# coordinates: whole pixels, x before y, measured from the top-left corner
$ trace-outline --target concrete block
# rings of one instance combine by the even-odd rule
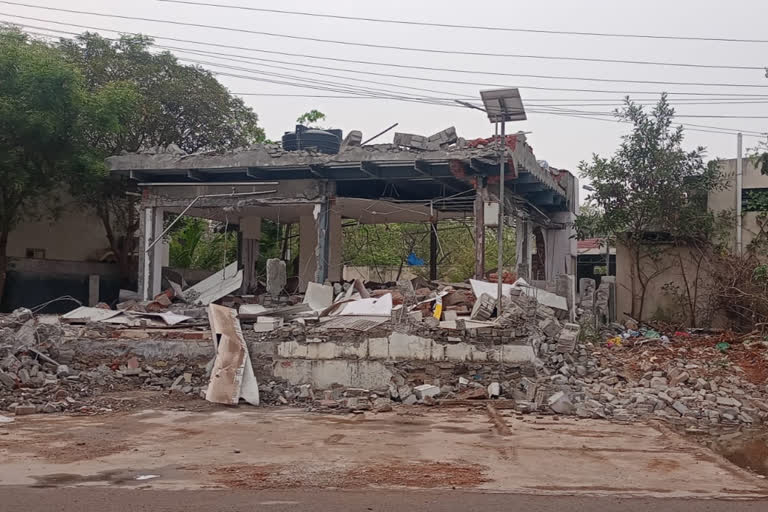
[[[338,357],[344,358],[363,359],[368,358],[368,340],[364,340],[359,342],[343,342],[337,343],[337,351]]]
[[[442,145],[455,143],[458,139],[456,129],[456,128],[452,126],[443,130],[432,135],[427,138],[427,142],[431,143],[435,143],[439,146]]]
[[[491,398],[495,398],[500,396],[501,394],[501,387],[499,383],[497,382],[492,382],[487,388],[488,397]]]
[[[15,408],[15,415],[18,416],[28,415],[35,414],[37,410],[36,406],[30,404],[28,405],[17,405]]]
[[[392,333],[389,337],[389,359],[396,359],[430,360],[431,356],[431,350],[432,340],[427,338],[399,333]]]
[[[273,373],[275,377],[282,378],[294,385],[311,384],[316,389],[329,389],[337,385],[370,389],[386,389],[392,377],[392,373],[382,362],[361,360],[357,361],[345,360],[315,360],[297,359],[281,360],[277,359],[273,364]]]
[[[567,415],[568,414],[575,414],[575,407],[568,396],[562,391],[558,391],[547,399],[547,404],[555,413]]]
[[[286,284],[287,280],[286,263],[280,259],[274,258],[269,258],[266,263],[266,281],[267,293],[274,297],[278,296],[283,290]]]
[[[683,403],[679,401],[676,401],[672,403],[671,407],[676,411],[682,416],[684,416],[688,411],[688,407],[686,407]]]
[[[435,361],[441,361],[446,359],[446,355],[447,345],[439,344],[441,343],[432,342],[431,347],[430,360]]]
[[[554,317],[548,317],[539,321],[539,327],[545,335],[549,338],[555,338],[561,331],[562,327],[559,321]]]
[[[458,318],[458,313],[455,311],[444,311],[443,314],[443,320],[446,321],[456,321]]]
[[[308,358],[308,344],[301,344],[293,340],[291,341],[283,342],[278,345],[277,350],[279,357],[291,359],[296,358]]]
[[[440,388],[436,386],[428,384],[423,384],[414,388],[414,394],[418,400],[423,400],[426,398],[431,398],[436,396],[440,394]]]
[[[389,338],[372,338],[368,340],[368,359],[389,359]]]
[[[535,358],[535,354],[532,346],[528,345],[503,345],[501,348],[501,360],[506,363],[511,363],[532,362]]]
[[[333,342],[321,342],[317,343],[307,344],[307,358],[313,360],[327,360],[339,358],[341,351],[337,344]]]
[[[478,349],[473,346],[471,353],[471,360],[474,362],[485,362],[489,360],[488,354],[486,351]]]
[[[462,342],[463,343],[449,344],[444,345],[445,355],[445,359],[449,361],[468,361],[472,360],[473,346]]]
[[[393,142],[394,145],[410,147],[411,148],[425,150],[429,147],[427,138],[419,135],[396,132],[394,135]]]

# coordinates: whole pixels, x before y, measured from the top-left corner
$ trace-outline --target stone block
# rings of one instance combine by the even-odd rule
[[[575,413],[575,407],[568,396],[562,391],[558,391],[549,397],[546,404],[556,413],[566,415]]]

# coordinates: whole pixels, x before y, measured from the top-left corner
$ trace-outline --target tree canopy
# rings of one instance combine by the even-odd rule
[[[39,213],[42,208],[52,206],[50,192],[76,175],[94,174],[104,169],[102,153],[89,142],[94,138],[119,136],[126,118],[137,106],[138,94],[132,85],[122,81],[114,81],[88,90],[83,75],[75,65],[64,60],[58,50],[42,42],[30,39],[17,30],[0,30],[0,184],[0,297],[4,289],[7,264],[6,252],[9,233],[26,214]]]
[[[705,149],[701,146],[687,152],[683,147],[684,135],[682,126],[674,126],[674,110],[668,103],[666,95],[662,95],[658,103],[649,111],[627,98],[625,105],[616,112],[617,117],[632,124],[631,132],[623,137],[618,149],[611,157],[593,156],[592,161],[580,163],[581,175],[589,179],[594,190],[588,198],[595,207],[576,220],[577,233],[582,237],[595,233],[616,238],[628,248],[631,260],[632,290],[633,302],[631,316],[642,319],[646,292],[649,282],[663,273],[663,269],[650,268],[644,261],[658,262],[658,255],[650,241],[657,240],[685,242],[710,238],[715,222],[714,216],[707,210],[707,192],[720,184],[720,174],[716,162],[706,166],[704,161]]]
[[[183,65],[170,52],[152,52],[152,38],[139,35],[125,35],[114,41],[92,33],[85,33],[73,39],[62,39],[57,45],[66,60],[82,70],[86,88],[95,91],[115,83],[130,83],[139,95],[130,116],[124,117],[121,131],[91,133],[87,140],[100,151],[102,157],[174,144],[186,152],[221,151],[243,147],[264,140],[264,130],[258,126],[258,116],[239,98],[235,97],[208,71],[200,67]],[[135,265],[131,258],[137,249],[136,231],[140,225],[134,198],[126,195],[127,184],[117,181],[106,173],[80,175],[72,191],[84,206],[93,209],[104,225],[106,237],[125,280],[132,275]]]
[[[120,133],[94,138],[91,142],[111,155],[124,151],[133,152],[144,148],[174,144],[189,153],[205,150],[223,150],[241,147],[263,140],[264,132],[258,125],[258,116],[239,98],[235,97],[208,71],[200,67],[183,65],[170,52],[152,52],[152,38],[138,35],[123,35],[117,40],[107,39],[97,34],[85,33],[73,39],[62,39],[58,45],[67,60],[81,69],[88,89],[95,90],[114,82],[128,82],[134,84],[141,96],[141,102]]]

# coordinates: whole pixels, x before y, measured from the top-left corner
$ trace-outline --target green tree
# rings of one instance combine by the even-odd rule
[[[50,208],[60,185],[79,175],[103,170],[102,154],[88,142],[96,137],[112,137],[120,132],[122,121],[134,107],[137,95],[131,86],[118,81],[88,90],[83,77],[77,67],[65,61],[58,50],[40,41],[32,40],[16,30],[0,30],[0,184],[0,299],[4,291],[7,268],[7,246],[9,234],[25,215],[41,215]]]
[[[316,124],[320,121],[324,121],[327,115],[317,110],[314,109],[310,111],[303,114],[296,119],[296,123],[304,125],[305,124],[311,127],[316,128],[320,127]]]
[[[195,217],[183,217],[168,235],[169,245],[169,262],[172,267],[211,270],[220,270],[225,264],[235,260],[237,253],[237,233],[223,232],[216,232],[208,220]]]
[[[157,146],[175,145],[187,153],[229,150],[264,141],[264,130],[258,126],[258,116],[239,98],[235,97],[208,71],[200,67],[183,65],[169,52],[152,52],[152,39],[144,36],[126,35],[117,40],[110,40],[93,33],[85,33],[73,39],[63,39],[57,44],[68,60],[81,69],[88,89],[94,91],[115,83],[130,83],[139,91],[140,101],[124,121],[123,129],[117,132],[91,134],[88,142],[105,156],[137,151]],[[139,226],[137,198],[126,194],[130,183],[112,179],[107,172],[85,175],[73,190],[84,205],[93,209],[102,221],[108,241],[125,279],[132,274],[134,266],[132,256],[137,250],[136,232]]]
[[[360,224],[347,227],[344,231],[344,262],[348,265],[370,266],[374,268],[385,267],[404,269],[408,256],[413,253],[428,265],[408,269],[424,277],[429,275],[430,224],[411,224],[402,223],[369,225]],[[475,259],[474,233],[467,223],[457,220],[447,220],[438,223],[438,278],[454,282],[461,282],[474,275]],[[515,263],[516,245],[514,231],[507,228],[504,241],[505,269]],[[497,251],[496,230],[489,230],[486,234],[486,259],[489,268],[495,267]]]
[[[591,181],[594,191],[589,197],[603,212],[601,216],[589,215],[577,218],[576,226],[579,233],[598,232],[614,237],[628,249],[632,279],[632,317],[643,318],[648,283],[665,272],[657,244],[648,243],[655,239],[678,242],[709,238],[714,220],[706,208],[707,192],[719,185],[719,172],[716,165],[706,166],[703,159],[705,151],[702,146],[687,152],[681,147],[684,139],[683,128],[673,126],[674,110],[667,101],[665,94],[650,112],[627,98],[624,107],[616,112],[617,118],[632,123],[632,131],[623,137],[619,147],[611,158],[594,155],[591,161],[580,163],[580,172]]]

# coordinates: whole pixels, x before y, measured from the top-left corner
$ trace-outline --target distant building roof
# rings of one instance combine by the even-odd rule
[[[589,238],[591,239],[579,240],[577,241],[578,255],[586,254],[605,254],[605,238]],[[610,253],[615,255],[615,247],[610,247]]]

